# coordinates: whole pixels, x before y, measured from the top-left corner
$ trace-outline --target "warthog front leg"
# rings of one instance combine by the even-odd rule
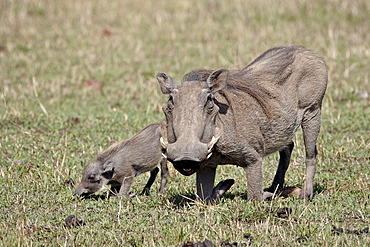
[[[130,189],[134,179],[134,176],[129,176],[131,177],[125,177],[123,180],[122,185],[119,192],[119,195],[128,197],[132,197],[136,195],[134,194],[130,195],[129,192]]]
[[[285,180],[285,175],[287,170],[289,166],[291,156],[293,148],[294,148],[294,144],[292,141],[289,145],[279,152],[280,157],[279,159],[278,168],[276,173],[272,184],[266,191],[273,193],[274,193],[279,189],[283,188]]]
[[[205,200],[208,202],[212,200],[211,199],[215,179],[216,171],[217,166],[204,166],[199,169],[196,174],[197,194],[197,195],[200,199]]]
[[[262,187],[263,179],[262,162],[262,158],[258,158],[256,162],[245,167],[244,166],[245,173],[246,171],[247,183],[247,196],[249,200],[253,200],[262,201],[263,199],[263,192]]]

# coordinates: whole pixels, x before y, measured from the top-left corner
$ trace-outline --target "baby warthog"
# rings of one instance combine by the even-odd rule
[[[188,73],[180,84],[176,84],[166,73],[158,73],[157,77],[162,93],[169,95],[168,103],[163,107],[167,122],[167,139],[162,138],[162,145],[166,150],[168,159],[181,174],[186,175],[196,174],[198,196],[209,201],[212,194],[217,165],[233,164],[244,168],[246,172],[248,198],[262,200],[264,196],[262,185],[263,174],[262,163],[263,157],[275,152],[279,152],[280,158],[276,175],[273,182],[267,191],[272,192],[283,187],[285,174],[288,168],[292,151],[294,146],[292,140],[298,128],[302,127],[306,159],[306,175],[304,184],[299,197],[305,199],[311,199],[313,195],[313,181],[316,168],[316,160],[317,154],[316,143],[320,128],[321,107],[327,84],[327,68],[322,58],[316,54],[302,47],[294,46],[272,48],[261,55],[250,64],[241,70],[237,71],[230,71],[226,69],[212,70],[198,70]]]
[[[129,191],[135,177],[143,173],[150,171],[151,175],[141,194],[148,194],[151,186],[155,180],[156,176],[159,171],[158,164],[160,164],[161,170],[161,182],[159,192],[164,194],[168,176],[167,159],[162,156],[162,148],[160,143],[161,133],[161,129],[163,129],[163,123],[155,123],[148,126],[129,139],[114,144],[106,150],[99,154],[96,159],[85,168],[81,182],[77,187],[74,194],[85,196],[102,190],[106,184],[111,185],[111,192],[117,192],[123,196],[129,197]]]

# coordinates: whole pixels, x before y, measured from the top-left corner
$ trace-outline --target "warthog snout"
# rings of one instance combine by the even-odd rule
[[[177,171],[178,170],[182,175],[189,176],[193,174],[198,171],[200,162],[196,161],[188,160],[182,160],[180,161],[175,161],[174,160],[173,165]]]
[[[181,138],[175,142],[169,144],[167,140],[161,138],[161,142],[162,148],[167,150],[167,158],[181,174],[188,176],[193,174],[198,171],[201,163],[209,158],[212,154],[213,148],[215,144],[218,140],[222,132],[217,128],[216,133],[208,144],[197,141],[193,141],[185,140],[185,141]]]
[[[76,196],[86,197],[92,194],[92,193],[87,190],[83,188],[78,188],[74,191],[73,195]]]
[[[173,163],[174,167],[182,174],[187,176],[191,175],[197,171],[199,167],[200,162],[201,162],[207,158],[208,152],[207,144],[199,142],[188,142],[185,144],[180,140],[178,140],[174,143],[168,144],[167,149],[168,156],[168,160]]]

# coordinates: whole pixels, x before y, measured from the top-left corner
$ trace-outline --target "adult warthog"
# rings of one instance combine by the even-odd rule
[[[273,192],[283,186],[285,174],[288,168],[292,151],[294,146],[292,140],[298,128],[302,127],[306,156],[306,178],[300,195],[301,199],[311,199],[313,195],[313,181],[316,168],[316,160],[317,154],[316,143],[320,128],[320,120],[322,100],[327,86],[327,68],[322,58],[316,54],[302,47],[294,46],[272,48],[261,55],[245,68],[239,71],[230,71],[226,69],[212,70],[195,70],[186,75],[180,84],[176,84],[171,77],[163,73],[158,73],[157,78],[163,93],[169,95],[168,103],[162,107],[167,121],[167,138],[162,138],[162,144],[166,149],[168,158],[177,170],[184,175],[190,175],[196,172],[197,194],[201,199],[212,200],[211,195],[214,183],[217,165],[232,164],[245,168],[248,186],[247,191],[249,199],[263,200],[264,196],[262,186],[263,179],[262,160],[264,156],[279,151],[280,157],[277,171],[272,184],[266,191]]]

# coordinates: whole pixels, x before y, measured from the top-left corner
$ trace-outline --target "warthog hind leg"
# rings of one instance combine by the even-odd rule
[[[140,195],[149,195],[150,191],[150,189],[155,180],[157,175],[159,171],[159,169],[160,168],[156,167],[151,171],[150,172],[150,176],[147,183],[144,188],[142,192],[141,191]]]
[[[312,199],[313,195],[313,181],[316,169],[317,150],[316,145],[317,138],[320,130],[320,119],[321,111],[319,107],[315,111],[311,111],[306,113],[304,117],[304,121],[302,123],[302,127],[304,142],[306,153],[306,176],[304,184],[300,195],[300,199]]]
[[[160,162],[161,172],[161,181],[160,186],[159,193],[165,193],[165,187],[167,183],[169,174],[167,163],[167,159],[163,158]]]
[[[289,145],[279,152],[280,157],[279,160],[278,166],[272,185],[264,191],[274,193],[279,189],[283,188],[285,180],[285,175],[287,170],[289,166],[291,156],[293,148],[294,148],[294,144],[292,141]]]

